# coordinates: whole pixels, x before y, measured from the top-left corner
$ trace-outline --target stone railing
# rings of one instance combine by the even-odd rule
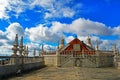
[[[18,73],[22,73],[21,72],[33,69],[41,68],[45,66],[44,62],[44,58],[42,57],[21,57],[17,56],[17,57],[4,56],[0,56],[0,80],[1,80],[2,77],[5,76]]]
[[[44,58],[42,57],[37,57],[39,56],[33,57],[26,57],[20,56],[22,57],[18,56],[14,57],[16,56],[12,57],[8,56],[0,56],[0,66],[5,65],[18,64],[22,64],[31,63],[40,62],[44,62]]]

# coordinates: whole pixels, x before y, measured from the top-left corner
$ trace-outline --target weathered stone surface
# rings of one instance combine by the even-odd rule
[[[61,68],[51,67],[47,67],[42,69],[41,69],[28,73],[30,74],[25,74],[18,77],[11,78],[8,80],[120,80],[120,71],[114,68],[87,68],[73,67]]]

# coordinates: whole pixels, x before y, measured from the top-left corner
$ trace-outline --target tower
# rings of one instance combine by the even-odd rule
[[[60,41],[59,49],[62,49],[64,46],[64,39],[63,37]]]
[[[118,52],[116,44],[114,44],[114,55],[117,56],[118,56]]]
[[[90,39],[89,34],[87,40],[87,45],[91,47],[92,47],[91,41],[91,37]]]

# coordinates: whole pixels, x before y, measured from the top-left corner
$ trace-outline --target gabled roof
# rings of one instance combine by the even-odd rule
[[[69,42],[67,46],[62,49],[62,51],[65,50],[70,51],[68,50],[73,50],[73,45],[76,44],[80,44],[80,48],[85,51],[88,51],[95,50],[91,47],[90,47],[87,45],[82,41],[81,41],[77,38],[74,39],[70,42]]]
[[[70,42],[67,44],[81,44],[81,41],[77,38],[74,39]]]

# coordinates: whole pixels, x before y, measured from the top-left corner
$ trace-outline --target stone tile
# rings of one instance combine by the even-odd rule
[[[17,76],[13,78],[9,78],[8,80],[120,80],[120,70],[118,70],[114,68],[82,68],[76,67],[78,68],[74,67],[61,68],[51,67],[45,67],[47,68],[40,69],[32,72],[28,74],[25,74],[19,77],[17,77]]]

